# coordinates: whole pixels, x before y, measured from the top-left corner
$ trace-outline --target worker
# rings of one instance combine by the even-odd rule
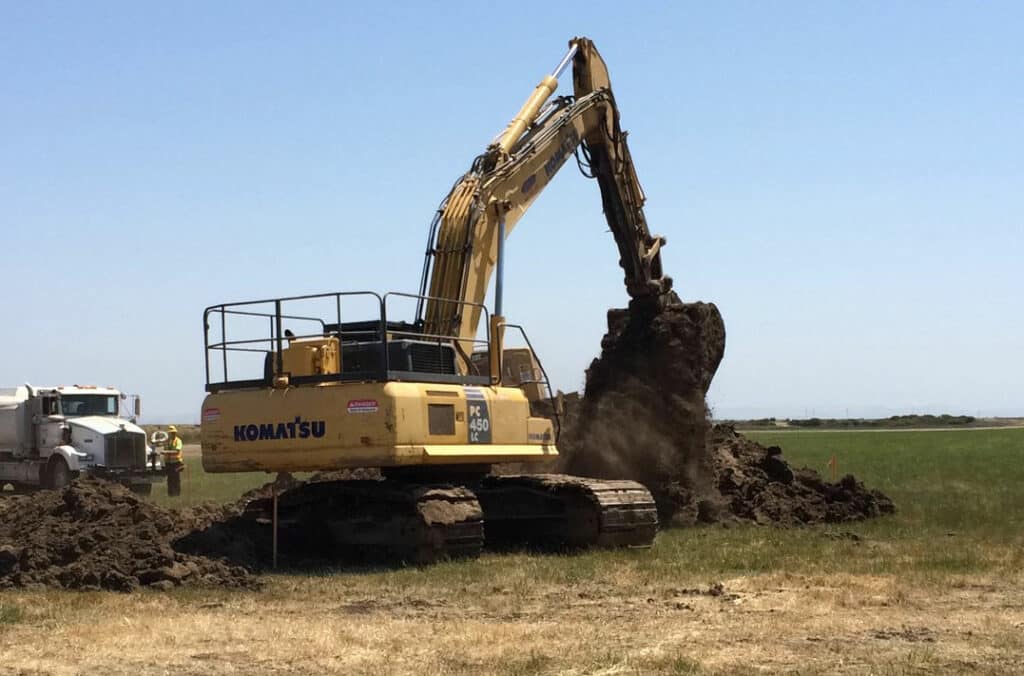
[[[168,436],[163,454],[167,477],[167,493],[169,497],[179,496],[181,492],[181,473],[184,469],[183,456],[183,444],[175,425],[170,425],[167,430]]]

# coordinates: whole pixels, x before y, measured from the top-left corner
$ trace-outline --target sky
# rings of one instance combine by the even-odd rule
[[[1024,4],[1013,2],[803,2],[565,2],[527,6],[474,2],[0,3],[0,252],[4,266],[0,385],[99,383],[142,395],[145,421],[197,421],[204,392],[202,309],[221,302],[340,290],[417,291],[429,219],[452,183],[504,125],[577,34],[592,38],[605,59],[647,201],[650,229],[668,237],[663,262],[683,299],[715,302],[726,319],[727,351],[708,398],[716,417],[874,416],[916,412],[1024,416]],[[507,249],[505,315],[525,326],[557,389],[579,390],[605,330],[605,309],[626,304],[615,246],[602,216],[598,188],[569,161],[511,235]]]

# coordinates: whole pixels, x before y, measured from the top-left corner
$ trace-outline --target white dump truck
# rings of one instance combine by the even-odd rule
[[[16,490],[49,489],[61,488],[78,475],[87,474],[117,480],[139,493],[149,493],[153,483],[160,480],[164,474],[147,442],[145,432],[133,421],[139,413],[139,397],[130,397],[113,388],[89,386],[34,387],[27,385],[0,389],[0,489],[9,484]],[[134,410],[123,414],[121,409],[128,402]]]

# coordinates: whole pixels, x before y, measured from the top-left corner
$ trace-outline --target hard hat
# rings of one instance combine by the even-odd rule
[[[167,430],[170,433],[177,433],[177,429],[175,425],[170,425]]]

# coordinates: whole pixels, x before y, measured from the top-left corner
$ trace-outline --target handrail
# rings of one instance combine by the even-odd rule
[[[319,298],[332,298],[340,296],[351,296],[362,295],[375,297],[382,302],[383,300],[381,295],[372,291],[346,291],[342,292],[329,292],[314,294],[265,299],[249,301],[240,301],[229,303],[222,303],[206,307],[206,312],[219,308],[226,307],[233,307],[247,305],[261,304],[279,302],[286,302],[302,300],[307,300]]]
[[[379,349],[371,347],[361,353],[366,361],[354,363],[355,368],[349,371],[343,368],[342,373],[311,376],[296,376],[290,379],[293,383],[324,381],[380,379],[402,379],[402,374],[441,378],[472,378],[461,373],[457,365],[452,372],[451,359],[465,352],[464,344],[469,343],[469,350],[482,345],[489,347],[489,330],[487,339],[471,339],[437,333],[424,333],[415,330],[416,324],[398,324],[391,330],[388,321],[388,301],[392,298],[406,298],[422,302],[426,299],[414,294],[398,292],[349,291],[303,295],[210,305],[203,311],[206,385],[209,391],[233,387],[258,387],[262,383],[269,385],[267,372],[274,375],[283,373],[285,341],[336,336],[342,346],[381,344]],[[427,362],[409,362],[422,365],[431,364],[424,373],[406,364],[392,371],[390,343],[397,340],[413,340],[427,345],[436,344],[440,369],[435,371],[433,357],[427,357]],[[274,355],[271,371],[265,369],[262,379],[229,379],[229,363],[237,365],[238,361],[229,359],[231,353],[242,353]],[[378,308],[376,317],[349,322],[359,327],[345,331],[342,319],[342,299],[355,297],[372,298]],[[335,299],[334,319],[303,314],[286,314],[288,303],[327,299]],[[241,329],[243,337],[236,337],[240,326],[231,326],[227,321],[229,317],[253,317],[269,320],[270,326],[262,336],[255,338],[243,335],[260,329],[251,326]],[[320,333],[284,334],[284,320],[314,322],[320,325]],[[211,377],[211,352],[220,352],[221,379],[215,383]],[[211,339],[213,315],[220,315],[220,340]],[[465,306],[474,305],[489,319],[488,310],[484,304],[450,300],[449,302]]]
[[[272,314],[264,312],[250,312],[238,310],[226,309],[228,306],[224,306],[224,309],[220,309],[221,306],[217,306],[216,312],[222,312],[226,314],[244,316],[251,316],[262,317],[273,316]],[[303,321],[313,321],[323,324],[325,323],[321,318],[315,317],[308,317],[297,315],[282,315],[282,318],[287,319],[291,319]]]
[[[219,349],[225,346],[242,345],[247,344],[267,342],[275,342],[277,338],[270,337],[266,338],[260,338],[217,342],[209,344],[208,349]],[[297,334],[285,337],[286,340],[292,340],[312,338],[320,338],[324,337],[325,333],[314,333],[312,334]],[[345,335],[360,334],[366,334],[370,336],[376,335],[376,332],[370,331],[352,331],[350,332],[345,332]]]

